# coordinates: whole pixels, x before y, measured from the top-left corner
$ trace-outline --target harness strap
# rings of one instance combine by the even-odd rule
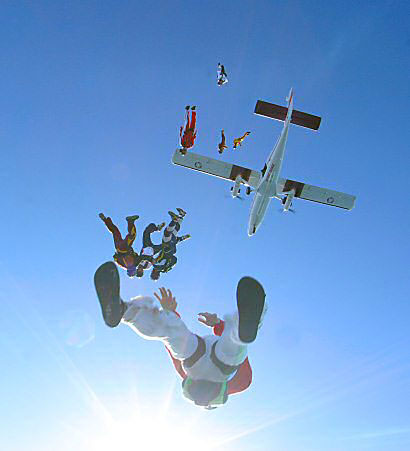
[[[229,375],[233,373],[239,369],[240,365],[236,365],[236,366],[226,364],[223,362],[216,356],[215,349],[217,342],[215,342],[212,347],[210,356],[212,361],[224,375]]]
[[[183,360],[182,363],[184,367],[189,368],[193,366],[205,353],[206,351],[206,347],[205,342],[203,338],[197,335],[196,336],[198,340],[198,345],[194,353],[189,357]]]

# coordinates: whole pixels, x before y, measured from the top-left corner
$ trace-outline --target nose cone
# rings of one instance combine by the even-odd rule
[[[256,223],[250,223],[248,229],[248,235],[249,237],[254,235],[256,232],[257,231],[257,227]]]

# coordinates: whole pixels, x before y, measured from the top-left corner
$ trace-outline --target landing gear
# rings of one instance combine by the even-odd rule
[[[248,186],[246,189],[246,194],[249,195],[250,195],[251,191],[251,188]]]

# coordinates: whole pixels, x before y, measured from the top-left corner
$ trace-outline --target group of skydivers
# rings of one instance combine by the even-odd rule
[[[125,269],[129,277],[142,277],[145,271],[151,269],[150,279],[157,281],[162,273],[168,273],[177,263],[176,253],[178,244],[188,239],[191,235],[178,235],[186,212],[181,208],[176,208],[177,212],[169,211],[171,220],[165,228],[165,222],[158,224],[150,223],[143,232],[141,249],[139,253],[132,248],[137,234],[135,222],[140,216],[134,215],[126,217],[128,228],[127,235],[123,238],[120,231],[110,218],[100,212],[99,216],[113,236],[115,251],[113,258],[116,264],[111,261],[102,264],[94,274],[94,283],[105,323],[110,327],[116,327],[121,323],[128,325],[140,336],[149,340],[157,340],[163,342],[177,372],[182,377],[182,393],[185,398],[208,410],[214,409],[226,403],[230,395],[245,391],[252,383],[252,369],[247,356],[247,346],[254,342],[266,311],[265,292],[262,285],[251,277],[245,276],[239,280],[236,291],[237,310],[221,319],[214,313],[204,312],[198,313],[198,321],[213,329],[213,335],[200,336],[190,331],[177,311],[177,303],[171,291],[161,287],[158,294],[154,293],[162,308],[157,307],[153,298],[149,296],[136,296],[126,303],[120,295],[120,278],[117,265]],[[184,156],[188,149],[193,147],[196,136],[196,107],[186,106],[186,126],[180,128],[181,152]],[[220,87],[228,81],[224,66],[219,63],[217,83]],[[154,244],[150,235],[163,230],[161,244]],[[222,141],[219,145],[219,154],[227,147],[224,130],[222,130]],[[234,149],[240,144],[250,132],[246,132],[243,136],[234,140]]]
[[[196,129],[196,106],[189,107],[189,105],[185,107],[186,113],[185,126],[180,126],[180,143],[181,145],[180,154],[185,155],[189,149],[193,147],[197,132]],[[217,84],[221,86],[228,82],[228,80],[224,65],[218,62],[217,77]],[[224,150],[228,148],[224,131],[222,128],[221,133],[221,141],[218,145],[218,150],[219,154],[222,154]],[[252,132],[248,131],[241,136],[233,140],[233,149],[235,149],[239,146],[241,146],[244,139]],[[191,108],[191,119],[189,116],[189,111]]]
[[[166,223],[157,224],[151,223],[143,231],[142,248],[139,254],[133,249],[133,244],[136,238],[136,232],[135,221],[140,217],[136,215],[126,217],[128,232],[124,239],[117,226],[113,223],[111,218],[100,212],[99,216],[113,236],[115,249],[116,251],[113,258],[117,265],[126,270],[129,277],[142,277],[145,271],[152,268],[150,276],[152,280],[157,281],[162,273],[166,273],[172,269],[177,262],[176,253],[178,243],[190,238],[189,234],[181,236],[176,235],[180,229],[182,220],[186,213],[183,209],[177,208],[178,214],[171,211],[168,212],[171,217],[171,221],[164,231],[161,244],[154,244],[151,239],[151,234],[157,231],[161,231]],[[186,117],[185,126],[180,126],[180,134],[181,154],[185,155],[188,149],[192,148],[197,134],[196,125],[196,106],[186,106]],[[224,65],[218,62],[217,75],[217,81],[218,87],[226,84],[228,80]],[[227,148],[224,130],[221,130],[221,141],[218,146],[220,155]],[[247,130],[241,137],[234,139],[233,149],[237,148],[251,132]],[[188,114],[191,109],[191,118]]]
[[[161,273],[165,273],[171,270],[177,262],[176,253],[178,243],[190,238],[190,234],[178,236],[182,221],[186,213],[183,209],[177,208],[178,214],[171,211],[168,212],[171,217],[171,221],[164,230],[161,244],[154,244],[151,239],[151,234],[155,232],[160,231],[164,228],[165,222],[158,224],[150,223],[143,232],[142,247],[139,255],[133,248],[133,244],[136,238],[136,229],[135,222],[139,217],[138,215],[128,216],[126,219],[128,226],[128,232],[125,238],[123,238],[118,228],[112,221],[110,217],[106,217],[102,212],[99,216],[113,236],[115,249],[116,251],[113,258],[117,265],[127,270],[128,277],[142,277],[145,270],[152,268],[150,279],[157,281]]]

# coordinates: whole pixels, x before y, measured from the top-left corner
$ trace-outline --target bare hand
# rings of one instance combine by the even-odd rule
[[[161,294],[161,299],[154,291],[154,296],[158,299],[163,309],[169,311],[175,311],[177,306],[177,301],[176,303],[175,297],[172,296],[172,294],[171,290],[167,290],[163,287],[162,286],[159,290]]]
[[[207,312],[201,312],[203,313],[198,313],[198,321],[210,327],[212,327],[216,325],[220,322],[220,320],[216,314],[212,314]],[[205,318],[200,318],[203,317]]]

